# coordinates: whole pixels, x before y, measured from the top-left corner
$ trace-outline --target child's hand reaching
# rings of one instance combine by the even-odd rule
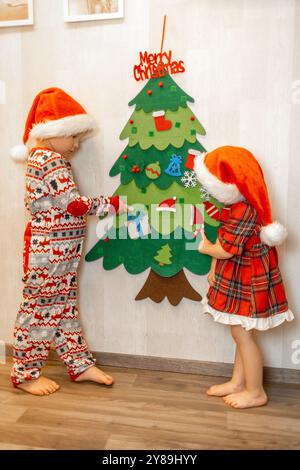
[[[198,251],[203,254],[208,254],[210,249],[213,245],[207,238],[205,234],[204,229],[201,233],[202,237],[202,239],[198,247]],[[207,278],[210,285],[211,287],[215,281],[215,268],[217,259],[213,257],[212,259],[211,268]]]
[[[120,199],[119,202],[118,214],[124,213],[129,211],[129,205],[128,207],[126,203],[125,205],[125,202]]]
[[[198,247],[198,251],[203,254],[207,254],[207,252],[212,245],[212,244],[207,238],[203,230],[201,233],[202,234],[202,238],[201,242],[200,242]]]

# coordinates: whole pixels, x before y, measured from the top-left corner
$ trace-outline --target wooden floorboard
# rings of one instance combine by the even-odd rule
[[[53,378],[61,385],[61,389],[51,396],[34,397],[12,387],[9,379],[11,363],[9,363],[0,366],[0,450],[7,449],[103,449],[110,450],[141,449],[154,450],[168,449],[300,449],[300,385],[292,384],[267,384],[266,389],[269,396],[269,402],[267,406],[255,409],[243,410],[230,409],[220,398],[206,396],[205,390],[213,383],[221,383],[225,378],[198,375],[111,367],[102,368],[115,377],[115,384],[109,388],[89,383],[72,383],[67,376],[64,366],[55,361],[49,363],[44,370],[44,375]]]
[[[111,367],[117,367],[129,369],[140,369],[154,371],[172,372],[219,377],[231,377],[233,368],[233,364],[227,363],[216,362],[165,357],[151,356],[117,353],[107,352],[91,351],[99,364]],[[294,369],[266,366],[264,369],[264,376],[265,382],[290,383],[300,384],[300,369]],[[5,352],[6,358],[13,358],[13,344],[5,343]],[[48,360],[61,362],[54,348],[50,348]]]

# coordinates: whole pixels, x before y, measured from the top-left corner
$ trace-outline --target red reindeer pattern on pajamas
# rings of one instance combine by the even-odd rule
[[[72,175],[71,166],[62,155],[47,149],[32,149],[28,159],[26,178],[26,186],[25,205],[32,217],[27,225],[24,236],[23,269],[23,299],[18,312],[14,330],[14,362],[11,375],[12,382],[15,386],[25,381],[38,378],[48,356],[50,347],[53,342],[59,356],[66,365],[72,381],[85,370],[96,363],[84,339],[78,317],[77,296],[77,269],[80,261],[86,225],[86,215],[96,214],[98,210],[108,211],[112,205],[118,210],[118,197],[107,197],[89,198],[80,196]]]

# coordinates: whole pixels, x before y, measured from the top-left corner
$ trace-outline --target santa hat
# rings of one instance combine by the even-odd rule
[[[58,88],[50,88],[40,92],[35,98],[27,118],[23,139],[23,145],[19,145],[12,148],[10,154],[13,159],[17,161],[22,161],[26,160],[29,151],[36,139],[47,139],[55,137],[67,137],[93,130],[97,127],[94,118],[86,113],[83,107],[70,96],[62,90]]]
[[[211,195],[224,204],[233,204],[239,201],[247,200],[256,210],[260,219],[262,225],[260,233],[261,241],[270,246],[280,245],[285,239],[287,235],[287,229],[277,221],[272,221],[272,215],[268,192],[262,169],[253,154],[244,148],[229,146],[223,146],[203,155],[196,157],[194,168],[195,173],[200,182],[207,190]]]
[[[167,211],[176,212],[175,201],[176,203],[176,197],[172,197],[174,198],[167,199],[161,202],[156,209],[158,211]]]

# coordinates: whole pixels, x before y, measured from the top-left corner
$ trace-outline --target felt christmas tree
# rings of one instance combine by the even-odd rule
[[[171,249],[169,245],[167,244],[165,245],[164,245],[158,250],[157,254],[154,258],[158,263],[159,261],[160,266],[163,266],[167,264],[171,264],[171,257],[172,257],[171,253]]]
[[[86,256],[86,261],[94,261],[103,258],[103,268],[110,271],[122,264],[130,274],[138,274],[150,268],[149,277],[135,300],[139,300],[149,297],[157,303],[167,297],[171,304],[176,305],[185,297],[197,301],[201,300],[200,294],[191,286],[182,268],[199,275],[205,275],[210,269],[211,257],[199,253],[197,249],[204,228],[207,237],[214,242],[217,236],[218,214],[221,204],[210,196],[198,182],[193,171],[193,160],[197,154],[206,151],[197,139],[197,135],[205,136],[205,130],[188,105],[195,100],[180,88],[169,74],[155,78],[151,78],[139,93],[128,105],[136,107],[120,135],[121,140],[128,139],[128,144],[111,169],[110,176],[114,177],[120,175],[120,184],[114,195],[126,196],[128,205],[133,207],[133,211],[116,217],[110,222],[100,221],[99,240]],[[205,210],[209,203],[210,214]]]

